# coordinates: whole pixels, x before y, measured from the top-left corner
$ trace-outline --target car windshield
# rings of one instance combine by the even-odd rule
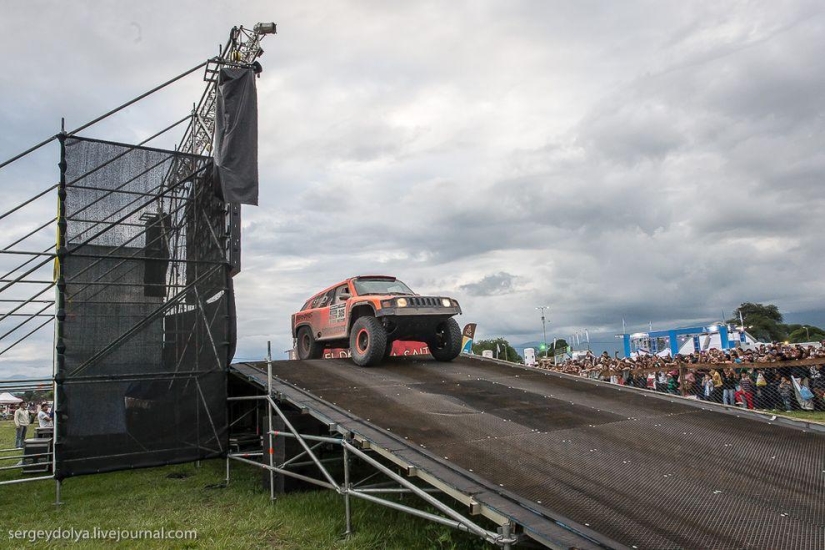
[[[381,295],[388,294],[411,295],[415,293],[402,282],[398,280],[386,279],[357,279],[353,282],[357,295],[377,294]]]

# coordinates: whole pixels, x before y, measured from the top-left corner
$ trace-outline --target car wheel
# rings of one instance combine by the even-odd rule
[[[389,359],[391,356],[392,351],[393,347],[393,342],[391,341],[387,341],[385,346],[385,350],[383,354],[383,359]]]
[[[315,339],[309,327],[304,326],[299,329],[297,335],[297,355],[300,360],[315,359],[321,358],[323,353],[323,348]]]
[[[460,355],[461,349],[462,333],[457,323],[454,318],[450,318],[436,326],[434,337],[427,342],[431,355],[438,361],[451,361]]]
[[[360,366],[370,366],[380,362],[387,347],[387,334],[379,320],[372,316],[364,316],[357,319],[352,328],[350,336],[350,349],[352,358],[355,363]]]

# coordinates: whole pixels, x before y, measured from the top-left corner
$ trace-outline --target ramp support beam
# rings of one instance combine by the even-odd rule
[[[270,474],[270,498],[274,501],[274,477],[276,473],[335,491],[344,497],[346,530],[345,535],[349,537],[352,533],[351,497],[355,497],[478,536],[489,543],[508,549],[519,541],[520,537],[512,533],[512,525],[508,520],[499,526],[499,531],[495,532],[484,528],[430,494],[432,488],[422,488],[412,482],[412,478],[422,479],[420,470],[409,467],[410,479],[400,475],[362,450],[364,441],[349,441],[343,433],[340,437],[327,437],[301,433],[291,424],[279,405],[272,397],[271,351],[267,354],[267,395],[230,397],[228,401],[264,401],[268,410],[269,429],[266,435],[269,447],[269,452],[227,452],[227,484],[229,480],[229,459],[268,470]],[[353,486],[351,478],[351,460],[353,456],[374,469],[376,473],[388,478],[400,488],[377,490],[370,488]],[[321,458],[315,453],[321,446],[330,444],[341,447],[343,455],[343,480],[340,484],[322,464],[329,461]],[[273,437],[291,438],[298,441],[303,451],[279,464],[274,464]],[[381,493],[391,494],[412,493],[444,515],[435,514],[375,495]],[[296,461],[305,456],[312,460],[301,464],[316,466],[323,479],[318,479],[286,469],[296,465]],[[288,431],[277,432],[272,429],[273,412],[282,420]],[[261,457],[261,461],[251,460],[256,456]],[[327,423],[331,430],[337,425]],[[264,453],[270,455],[264,460]],[[365,450],[371,450],[368,444]]]

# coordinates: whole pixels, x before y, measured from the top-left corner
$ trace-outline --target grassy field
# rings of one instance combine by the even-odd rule
[[[825,423],[825,411],[792,411],[788,412],[784,411],[773,411],[777,414],[799,419],[805,420]]]
[[[343,498],[328,490],[281,495],[273,504],[261,483],[261,469],[232,462],[230,486],[224,488],[225,461],[204,461],[199,468],[192,464],[68,478],[62,485],[62,506],[55,506],[55,483],[50,480],[0,486],[0,547],[25,547],[31,544],[22,540],[10,540],[9,530],[123,530],[197,530],[197,540],[145,540],[123,541],[117,545],[123,548],[220,548],[335,549],[475,549],[491,547],[475,537],[370,503],[352,499],[354,535],[346,539]],[[38,547],[57,548],[98,548],[111,541],[49,542],[41,539],[36,542]],[[14,427],[12,421],[0,421],[0,449],[14,447]],[[19,470],[0,471],[0,480],[20,478]],[[14,461],[0,461],[1,466],[13,465]]]

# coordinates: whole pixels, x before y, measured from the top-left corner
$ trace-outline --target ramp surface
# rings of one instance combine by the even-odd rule
[[[392,360],[377,368],[360,369],[347,360],[285,361],[273,363],[273,372],[281,389],[300,391],[318,402],[406,443],[392,452],[419,451],[439,460],[450,471],[481,479],[488,492],[500,500],[494,506],[523,526],[527,535],[551,547],[560,544],[552,538],[559,524],[569,524],[605,546],[660,549],[675,548],[704,548],[825,549],[825,436],[821,432],[791,428],[745,413],[727,414],[712,406],[529,368],[515,367],[463,356],[450,364],[406,358]],[[261,376],[261,365],[232,365],[247,377]],[[543,530],[541,517],[553,527]]]

